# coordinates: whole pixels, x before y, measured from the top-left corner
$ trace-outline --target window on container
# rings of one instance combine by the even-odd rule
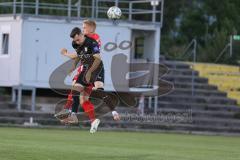
[[[9,53],[9,34],[8,33],[4,33],[3,35],[2,33],[2,49],[1,50],[3,55],[8,55]]]
[[[135,38],[135,39],[134,54],[135,52],[134,57],[136,59],[142,59],[144,55],[144,37],[139,37]]]

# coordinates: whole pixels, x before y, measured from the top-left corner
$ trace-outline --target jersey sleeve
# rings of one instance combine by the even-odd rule
[[[93,42],[92,46],[92,50],[93,54],[100,54],[100,48],[97,42]]]

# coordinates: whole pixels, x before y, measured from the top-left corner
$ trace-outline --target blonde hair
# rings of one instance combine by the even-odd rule
[[[84,20],[83,23],[91,27],[92,27],[94,33],[96,29],[96,22],[93,20],[86,19],[88,20]]]

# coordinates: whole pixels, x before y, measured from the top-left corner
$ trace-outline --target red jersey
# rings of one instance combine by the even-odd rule
[[[101,47],[101,43],[100,36],[96,33],[90,33],[85,36],[88,36],[90,38],[91,38],[97,41],[99,45],[99,47]]]

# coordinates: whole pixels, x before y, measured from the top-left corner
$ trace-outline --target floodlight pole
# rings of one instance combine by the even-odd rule
[[[92,10],[91,17],[94,18],[95,5],[95,0],[92,0]]]
[[[119,7],[118,6],[119,0],[115,0],[115,6]]]
[[[37,16],[39,13],[39,0],[35,0],[35,15]]]
[[[78,0],[77,7],[77,17],[80,18],[81,16],[81,2],[83,1],[79,0]]]
[[[21,13],[23,16],[24,12],[24,0],[21,0]]]
[[[13,0],[13,14],[15,20],[16,18],[16,0]]]
[[[156,20],[156,8],[159,4],[159,1],[157,0],[152,0],[151,3],[152,8],[153,6],[152,18],[152,22],[155,22]]]
[[[72,4],[71,0],[68,0],[68,16],[69,20],[71,16],[71,2]]]

